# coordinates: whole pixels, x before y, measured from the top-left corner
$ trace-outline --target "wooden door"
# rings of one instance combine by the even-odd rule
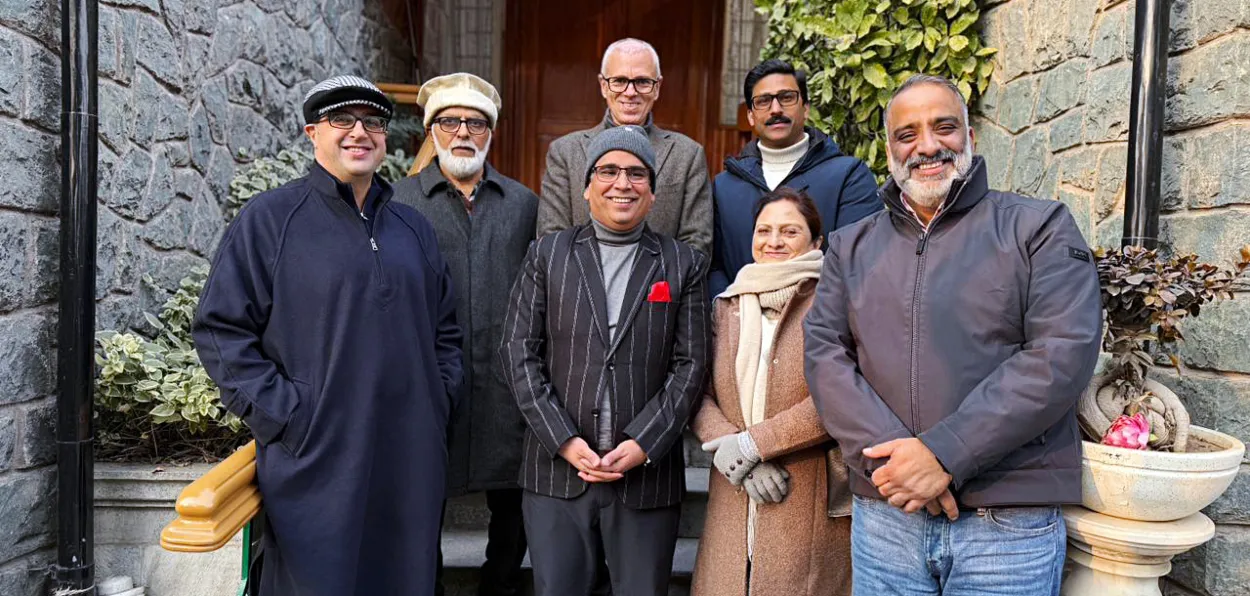
[[[505,55],[504,107],[498,130],[502,151],[492,157],[503,172],[539,192],[548,144],[563,134],[595,126],[603,118],[606,107],[597,82],[603,50],[613,41],[632,36],[650,42],[660,55],[663,80],[660,96],[654,108],[655,123],[664,128],[682,132],[708,147],[725,145],[718,135],[737,139],[738,131],[718,126],[724,0],[513,0],[508,3],[504,45]],[[709,165],[716,173],[724,156],[709,150]]]

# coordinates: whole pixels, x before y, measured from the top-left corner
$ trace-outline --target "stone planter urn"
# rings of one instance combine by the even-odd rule
[[[1068,552],[1069,565],[1061,589],[1062,596],[1160,596],[1159,578],[1171,572],[1171,559],[1213,538],[1215,525],[1200,511],[1220,496],[1233,482],[1245,452],[1245,444],[1230,435],[1188,424],[1185,451],[1175,452],[1126,449],[1084,441],[1082,460],[1082,506],[1064,507],[1069,541]],[[1168,392],[1167,399],[1176,400],[1169,389],[1148,379],[1152,393]],[[1089,392],[1096,392],[1102,379],[1096,376]]]

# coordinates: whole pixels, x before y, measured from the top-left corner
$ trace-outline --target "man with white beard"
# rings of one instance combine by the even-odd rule
[[[481,569],[478,595],[512,595],[520,590],[520,568],[527,548],[521,516],[521,491],[517,485],[525,424],[510,391],[502,382],[495,351],[501,341],[501,331],[510,288],[528,248],[536,223],[538,197],[526,187],[503,175],[486,162],[502,100],[489,82],[471,74],[458,73],[430,79],[423,85],[416,101],[425,109],[424,123],[436,149],[437,158],[414,176],[395,184],[395,199],[420,211],[432,224],[449,267],[458,300],[457,315],[464,329],[464,383],[448,429],[447,497],[485,490],[490,516],[486,562]],[[440,563],[440,581],[435,593],[442,594]]]
[[[830,233],[820,284],[805,321],[805,377],[826,430],[841,446],[854,498],[852,518],[853,591],[857,594],[1058,595],[1065,554],[1065,527],[1059,506],[1081,500],[1080,443],[1074,405],[1093,374],[1101,333],[1099,285],[1091,253],[1064,204],[989,189],[984,158],[975,154],[967,107],[956,86],[941,77],[915,75],[899,87],[884,112],[891,177],[879,192],[888,209]]]

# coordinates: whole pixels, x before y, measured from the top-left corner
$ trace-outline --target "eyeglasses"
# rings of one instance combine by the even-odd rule
[[[642,94],[646,94],[652,92],[658,80],[649,78],[636,78],[632,79],[625,77],[608,77],[601,75],[599,76],[607,82],[609,90],[615,93],[624,93],[632,83],[636,92]]]
[[[439,117],[432,120],[443,132],[453,134],[458,132],[462,123],[467,126],[468,130],[471,135],[482,135],[489,129],[489,122],[483,119],[475,118]]]
[[[348,130],[353,129],[358,121],[362,123],[365,130],[369,132],[378,133],[384,133],[388,131],[389,119],[384,117],[371,115],[362,117],[358,117],[353,114],[346,112],[332,112],[323,119],[335,128]]]
[[[650,176],[649,171],[643,167],[631,167],[623,168],[619,166],[610,164],[593,168],[597,180],[604,183],[613,183],[617,181],[621,172],[625,172],[627,180],[633,184],[640,184],[645,182],[649,182]]]
[[[795,105],[800,99],[800,93],[795,90],[787,90],[774,94],[763,94],[752,97],[751,104],[753,109],[759,111],[767,109],[772,105],[774,99],[778,101],[781,107],[790,107]]]

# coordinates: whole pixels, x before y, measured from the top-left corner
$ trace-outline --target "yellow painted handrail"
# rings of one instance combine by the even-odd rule
[[[382,92],[390,96],[394,102],[403,105],[416,105],[416,99],[421,87],[420,85],[396,83],[378,83],[377,86]]]
[[[182,490],[176,504],[177,517],[162,530],[160,543],[164,549],[177,552],[208,552],[216,550],[228,543],[260,510],[261,498],[256,480],[256,446],[253,440],[241,448]]]

